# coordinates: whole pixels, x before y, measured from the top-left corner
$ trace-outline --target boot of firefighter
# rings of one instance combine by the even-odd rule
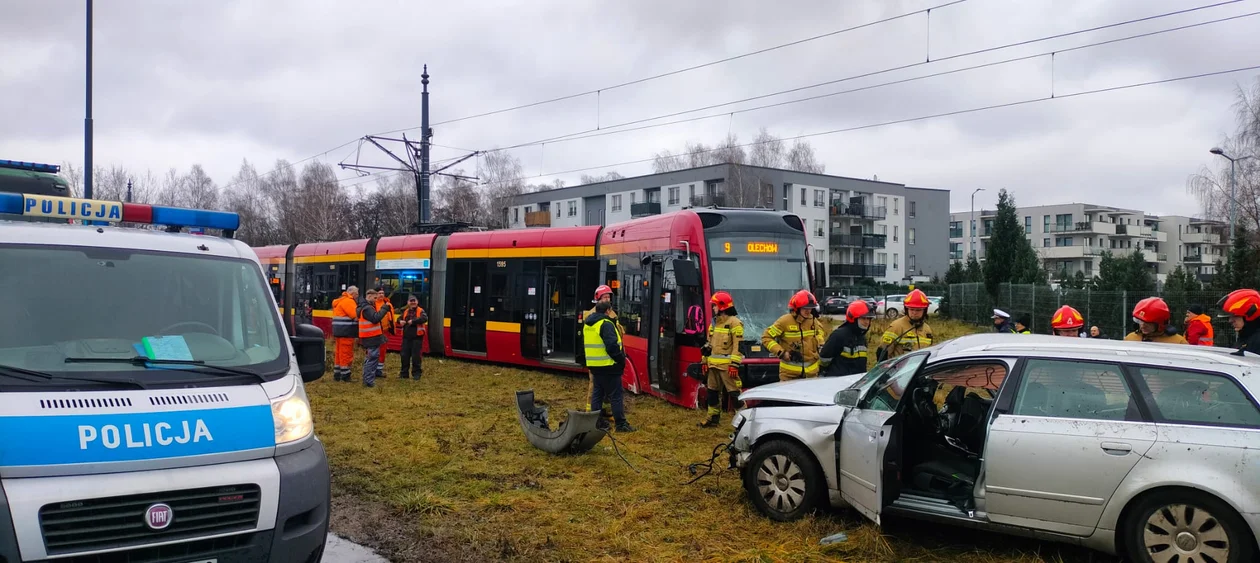
[[[742,407],[741,402],[739,399],[740,391],[731,391],[727,393],[727,399],[728,405],[732,413],[733,412],[737,411]]]
[[[710,389],[706,389],[708,420],[698,425],[705,428],[719,426],[720,410],[719,406],[722,396],[721,392]]]

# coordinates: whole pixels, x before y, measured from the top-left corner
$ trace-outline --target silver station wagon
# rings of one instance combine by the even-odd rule
[[[883,515],[896,515],[1078,544],[1138,561],[1166,563],[1248,563],[1258,561],[1256,539],[1260,529],[1260,356],[1238,356],[1219,348],[1028,335],[970,335],[880,363],[866,374],[778,383],[755,388],[741,394],[746,406],[732,421],[736,427],[731,453],[752,503],[772,520],[791,521],[822,505],[849,506],[878,523]]]

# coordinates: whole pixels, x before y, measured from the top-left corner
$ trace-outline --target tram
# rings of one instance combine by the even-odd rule
[[[445,356],[581,373],[585,372],[580,317],[590,306],[595,287],[605,283],[614,289],[614,302],[628,359],[622,382],[628,391],[652,395],[687,408],[699,408],[703,383],[686,375],[688,366],[699,361],[711,312],[707,301],[716,290],[730,292],[745,326],[743,381],[749,387],[777,380],[777,359],[757,343],[762,331],[786,311],[786,303],[794,292],[812,287],[804,226],[799,217],[785,212],[747,209],[695,208],[603,226],[541,228],[411,235],[257,248],[287,326],[310,322],[331,335],[331,303],[347,286],[384,287],[396,309],[404,307],[408,295],[416,295],[431,319],[424,351]],[[402,341],[395,335],[386,343],[389,350],[398,351]]]

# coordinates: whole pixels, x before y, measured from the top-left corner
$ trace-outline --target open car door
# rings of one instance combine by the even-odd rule
[[[877,367],[872,373],[881,372],[871,382],[856,405],[847,412],[841,424],[837,446],[839,485],[842,498],[865,516],[878,523],[884,505],[886,468],[891,466],[895,472],[900,452],[898,444],[901,418],[898,414],[898,406],[905,391],[927,357],[927,353],[917,353],[894,359],[882,370]]]

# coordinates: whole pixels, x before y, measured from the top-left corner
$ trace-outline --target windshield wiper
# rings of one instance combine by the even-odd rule
[[[105,384],[133,386],[142,389],[147,388],[143,384],[133,379],[121,379],[99,378],[65,374],[55,374],[0,364],[0,374],[15,376],[26,381],[35,382],[40,380],[49,381],[63,380]]]
[[[142,356],[136,356],[128,358],[107,358],[69,357],[65,358],[65,363],[124,363],[144,367],[149,365],[178,366],[187,366],[179,370],[194,373],[207,373],[203,370],[190,369],[194,367],[209,368],[228,375],[239,375],[255,377],[265,382],[268,380],[260,374],[249,370],[209,364],[202,360],[156,359],[152,359]]]

